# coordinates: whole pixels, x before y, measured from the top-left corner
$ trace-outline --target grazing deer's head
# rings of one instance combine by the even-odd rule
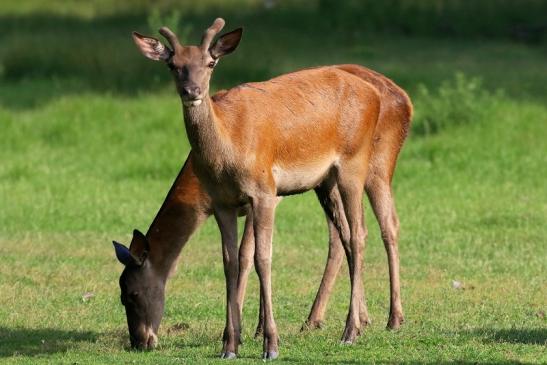
[[[212,43],[215,36],[224,26],[225,21],[218,17],[209,28],[205,31],[200,46],[184,46],[180,44],[176,35],[166,27],[162,27],[159,31],[168,41],[171,47],[166,46],[157,39],[133,32],[133,38],[137,46],[146,58],[165,62],[174,76],[177,90],[185,106],[190,107],[200,105],[203,99],[208,95],[209,83],[212,72],[220,57],[224,56],[234,51],[238,45],[242,35],[242,27],[220,36],[216,42]]]
[[[164,294],[165,282],[152,268],[148,259],[149,246],[146,238],[139,230],[134,230],[130,249],[117,242],[113,242],[117,258],[125,267],[120,277],[119,282],[121,293],[121,301],[125,308],[130,337],[131,347],[141,349],[153,349],[157,343],[157,333],[164,309]]]

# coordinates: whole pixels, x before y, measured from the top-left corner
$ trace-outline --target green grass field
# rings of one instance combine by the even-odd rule
[[[296,22],[289,7],[265,12],[255,1],[208,1],[196,9],[183,4],[180,17],[188,42],[196,43],[202,30],[217,14],[227,18],[227,30],[243,24],[246,28],[240,48],[217,67],[212,87],[218,89],[267,78],[291,70],[318,64],[359,63],[388,75],[410,92],[416,111],[413,129],[400,157],[394,183],[401,226],[400,244],[404,326],[397,332],[385,331],[389,304],[387,262],[376,223],[367,205],[366,212],[370,233],[365,254],[364,280],[373,323],[353,346],[339,346],[349,299],[348,269],[342,271],[328,309],[325,328],[314,332],[299,333],[318,287],[327,252],[327,229],[321,208],[311,193],[285,199],[277,210],[273,265],[274,308],[281,338],[279,363],[547,363],[547,324],[547,186],[547,50],[545,43],[529,45],[505,39],[432,37],[340,32],[312,31],[313,13],[299,8],[294,12],[307,15],[306,22]],[[0,234],[0,363],[98,364],[103,363],[173,364],[218,362],[224,318],[224,279],[218,230],[212,218],[192,238],[182,253],[178,273],[168,284],[166,311],[160,330],[160,347],[154,352],[131,352],[117,281],[122,268],[114,256],[111,239],[128,243],[133,227],[146,231],[190,149],[183,128],[180,103],[165,68],[144,59],[135,49],[129,36],[131,29],[150,33],[151,9],[141,0],[131,7],[109,2],[5,2],[0,7]],[[238,363],[257,363],[261,357],[261,340],[253,340],[258,304],[258,282],[253,274],[243,320],[244,335]],[[453,289],[452,280],[462,281],[465,289]],[[95,295],[87,301],[81,298],[88,291]]]

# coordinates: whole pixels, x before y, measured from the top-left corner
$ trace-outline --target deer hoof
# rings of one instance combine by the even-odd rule
[[[226,351],[228,352],[223,352],[220,357],[223,359],[236,359],[237,357],[237,356],[234,352]]]
[[[368,317],[364,317],[360,319],[361,325],[363,327],[367,327],[371,325],[372,323],[371,318],[367,316]]]
[[[274,351],[270,351],[268,352],[264,352],[263,355],[263,360],[274,360],[278,358],[278,352]]]
[[[307,320],[302,326],[300,330],[302,332],[310,330],[321,329],[323,326],[323,322],[318,320],[316,321],[311,321]]]
[[[386,326],[388,330],[398,330],[403,323],[404,321],[404,319],[402,315],[393,315],[392,317],[391,315]]]
[[[345,345],[350,345],[354,343],[356,339],[360,334],[360,329],[355,326],[348,326],[344,331],[344,333],[341,340],[341,343]]]

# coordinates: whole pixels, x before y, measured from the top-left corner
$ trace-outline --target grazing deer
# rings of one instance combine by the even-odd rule
[[[397,328],[402,319],[399,291],[397,240],[398,224],[391,192],[391,179],[397,156],[406,135],[411,115],[411,104],[405,93],[384,77],[357,65],[330,66],[296,72],[261,83],[246,84],[211,98],[207,95],[211,72],[220,57],[232,52],[237,46],[241,37],[241,29],[223,35],[211,46],[214,37],[224,25],[224,21],[218,18],[205,33],[200,46],[181,46],[173,33],[164,27],[159,31],[169,40],[172,50],[155,39],[134,33],[134,40],[146,57],[165,61],[173,71],[178,91],[181,96],[187,132],[194,151],[191,158],[193,168],[211,199],[214,214],[221,230],[225,271],[227,279],[227,315],[222,357],[235,357],[239,340],[240,320],[238,298],[237,212],[243,205],[250,204],[256,249],[255,264],[259,274],[264,314],[264,358],[278,357],[277,334],[271,302],[271,234],[277,197],[315,189],[325,207],[333,212],[333,224],[337,229],[350,265],[351,293],[350,307],[342,340],[351,344],[357,335],[363,322],[359,308],[364,299],[360,289],[361,254],[364,235],[361,197],[365,186],[381,228],[390,264],[391,304],[389,327]],[[332,286],[333,280],[325,276],[308,321],[311,325],[324,314],[323,303]],[[120,249],[119,261],[146,266],[146,260]],[[338,271],[341,260],[330,256],[325,274]],[[127,293],[128,281],[123,275],[120,280],[123,301],[124,285]],[[137,234],[133,241],[147,242],[143,234]],[[378,132],[376,127],[383,124],[384,131]],[[140,332],[151,332],[150,326]],[[152,321],[151,328],[160,324]]]

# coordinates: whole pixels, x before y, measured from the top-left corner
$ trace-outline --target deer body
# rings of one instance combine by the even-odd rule
[[[319,185],[342,160],[358,151],[363,153],[360,163],[367,166],[366,155],[378,116],[380,101],[375,88],[352,75],[333,67],[325,67],[297,72],[260,83],[245,84],[224,93],[219,97],[207,98],[200,105],[184,109],[186,130],[194,153],[192,157],[196,173],[215,203],[225,205],[240,205],[248,202],[252,197],[265,193],[279,195],[288,195],[309,190]],[[340,114],[345,116],[342,123],[333,122],[340,119]]]

